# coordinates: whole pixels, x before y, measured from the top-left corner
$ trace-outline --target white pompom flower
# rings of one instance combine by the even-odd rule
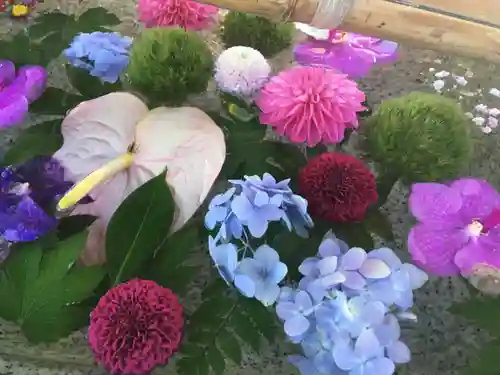
[[[249,98],[259,91],[267,81],[271,72],[271,68],[265,57],[258,51],[250,47],[242,46],[236,46],[223,51],[216,61],[214,79],[219,90],[223,92],[244,98]]]

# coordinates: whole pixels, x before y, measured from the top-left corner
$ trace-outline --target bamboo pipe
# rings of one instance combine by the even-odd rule
[[[493,62],[500,63],[500,26],[491,26],[453,16],[417,8],[418,3],[407,4],[395,3],[384,0],[356,0],[352,8],[345,18],[340,28],[344,30],[394,41],[419,48],[431,49],[445,53],[455,54],[478,58],[483,58]],[[310,24],[321,0],[199,0],[202,2],[212,4],[224,9],[255,14],[269,19],[299,22]],[[500,18],[500,0],[468,0],[467,5],[461,0],[421,0],[424,4],[442,4],[445,11],[449,9],[454,10],[451,1],[462,5],[456,5],[455,9],[470,12],[474,15],[480,14],[483,21],[493,24]],[[499,2],[495,6],[492,1]]]

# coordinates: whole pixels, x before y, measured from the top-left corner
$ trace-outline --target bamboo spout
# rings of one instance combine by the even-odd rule
[[[385,0],[357,0],[340,27],[344,30],[394,41],[419,48],[430,49],[446,53],[486,59],[490,61],[500,63],[500,4],[499,0],[425,0],[416,0],[415,4],[407,0],[401,0],[397,3]],[[321,0],[199,0],[205,3],[209,3],[225,9],[256,14],[270,19],[311,23]],[[443,11],[447,14],[440,13],[432,6],[440,5],[439,11]],[[457,15],[456,10],[468,14]],[[477,21],[464,19],[464,17],[477,19]]]

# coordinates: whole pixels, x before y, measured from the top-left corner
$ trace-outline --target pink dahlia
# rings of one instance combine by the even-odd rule
[[[256,100],[256,104],[261,110],[260,123],[272,126],[278,134],[287,136],[291,141],[299,143],[306,142],[310,146],[314,146],[321,142],[328,143],[339,143],[344,137],[345,128],[355,128],[359,126],[357,113],[366,110],[362,103],[366,100],[363,92],[359,90],[356,83],[348,79],[347,76],[326,68],[300,66],[286,70],[274,77],[263,87]]]
[[[202,4],[191,0],[139,0],[138,6],[137,10],[139,14],[139,20],[144,23],[146,27],[156,27],[160,26],[167,27],[181,27],[187,30],[200,30],[208,27],[215,22],[215,18],[218,12],[218,8],[214,6]]]
[[[183,317],[183,310],[176,295],[169,289],[160,286],[154,282],[147,280],[135,279],[121,284],[109,290],[100,300],[91,314],[88,334],[90,346],[97,362],[103,365],[107,371],[113,374],[142,375],[149,374],[154,367],[166,364],[171,356],[178,350],[182,339],[184,322]]]

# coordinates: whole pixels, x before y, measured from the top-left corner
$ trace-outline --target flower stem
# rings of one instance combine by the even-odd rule
[[[57,210],[65,210],[74,206],[82,199],[93,189],[119,172],[130,167],[133,162],[134,158],[132,153],[126,153],[114,159],[93,172],[86,177],[67,192],[59,201],[57,206]]]

